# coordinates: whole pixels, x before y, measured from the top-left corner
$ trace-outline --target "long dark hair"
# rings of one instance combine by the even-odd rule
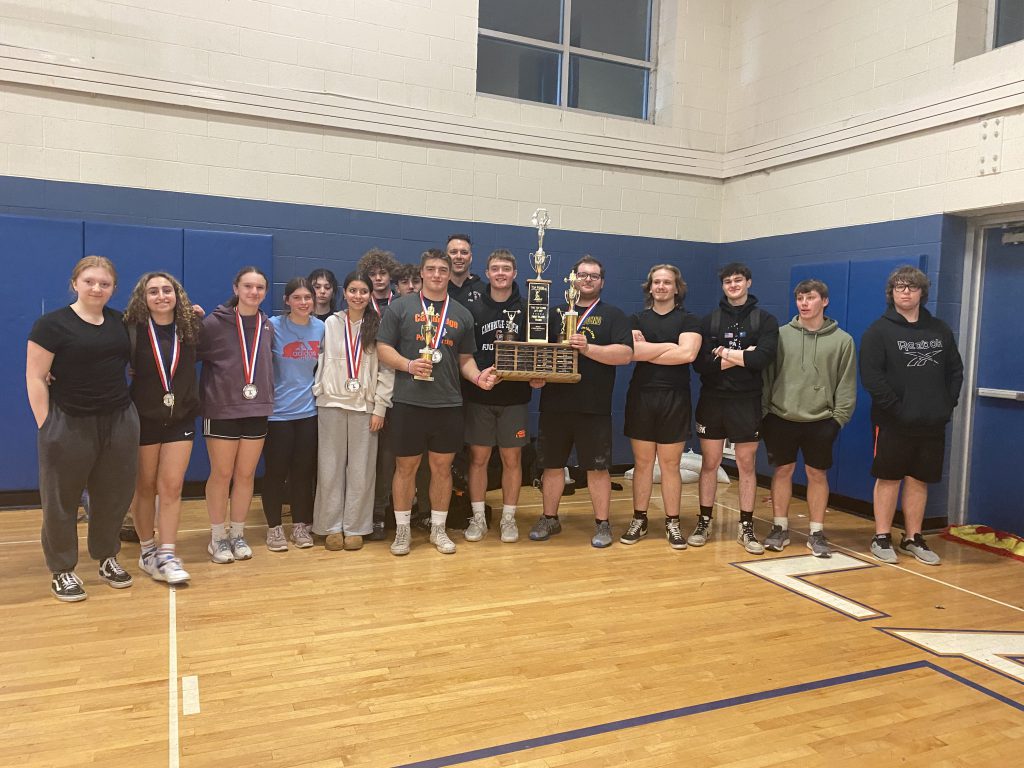
[[[270,282],[268,276],[259,267],[250,265],[242,267],[237,273],[233,281],[233,286],[237,287],[242,277],[247,274],[252,273],[259,274],[265,281],[266,290],[270,290]],[[238,306],[238,297],[235,293],[227,301],[224,306],[231,308]]]
[[[337,311],[339,303],[339,285],[336,277],[331,270],[324,268],[319,268],[312,271],[307,278],[310,289],[314,296],[314,309],[315,307],[316,293],[312,286],[320,279],[324,279],[328,281],[332,289],[332,294],[330,307],[332,313]]]
[[[380,326],[380,317],[370,304],[364,312],[361,331],[362,343],[364,351],[370,351],[375,344]],[[372,295],[372,283],[368,275],[354,271],[346,276],[343,282],[343,291],[347,289],[352,282],[358,281],[364,283]]]
[[[126,325],[147,323],[150,317],[146,296],[148,282],[155,278],[164,278],[170,282],[174,290],[176,302],[174,316],[176,330],[182,342],[187,345],[197,344],[199,322],[193,311],[192,305],[182,285],[171,274],[160,271],[152,271],[142,275],[133,290],[123,315],[123,319]]]

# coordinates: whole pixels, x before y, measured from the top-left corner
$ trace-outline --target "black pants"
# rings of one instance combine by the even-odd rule
[[[268,526],[273,527],[281,525],[286,480],[290,491],[292,522],[311,524],[313,520],[314,487],[317,468],[317,416],[307,418],[285,421],[270,421],[264,448],[265,469],[262,488],[262,503]]]

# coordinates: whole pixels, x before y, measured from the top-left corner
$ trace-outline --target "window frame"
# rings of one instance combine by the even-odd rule
[[[497,98],[573,111],[578,113],[648,123],[654,123],[654,91],[657,68],[657,49],[660,0],[647,0],[650,14],[650,23],[648,29],[648,42],[649,60],[637,59],[575,46],[569,43],[571,23],[572,0],[561,0],[562,12],[560,34],[561,42],[553,42],[485,28],[478,26],[478,36],[548,50],[559,54],[559,82],[556,104],[494,94],[482,93],[488,97]],[[648,72],[647,85],[643,98],[645,117],[632,117],[609,112],[594,111],[568,105],[570,60],[573,55],[641,68]]]
[[[1001,3],[1005,0],[991,0],[988,4],[988,13],[986,35],[986,51],[993,51],[1017,43],[1024,42],[1024,37],[1014,41],[998,46],[996,44],[997,26],[1000,8]]]

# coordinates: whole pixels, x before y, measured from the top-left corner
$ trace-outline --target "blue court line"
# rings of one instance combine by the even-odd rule
[[[916,661],[903,664],[743,695],[562,732],[401,765],[395,768],[440,768],[588,737],[625,729],[782,697],[919,669],[930,669],[1023,712],[1024,705],[928,661]]]

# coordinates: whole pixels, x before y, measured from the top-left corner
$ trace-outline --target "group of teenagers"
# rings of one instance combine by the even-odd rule
[[[453,234],[444,248],[425,251],[419,265],[399,265],[389,252],[372,248],[340,284],[326,268],[289,280],[284,290],[285,313],[270,318],[260,309],[271,284],[256,266],[239,269],[228,300],[208,313],[190,302],[181,284],[167,272],[148,272],[138,279],[123,314],[107,306],[117,285],[116,267],[105,256],[85,256],[70,275],[75,302],[38,318],[29,336],[26,369],[28,399],[37,424],[43,549],[55,598],[69,603],[87,598],[78,574],[77,508],[84,489],[89,491],[88,549],[103,581],[116,588],[131,587],[133,578],[118,561],[120,529],[129,509],[140,543],[139,569],[156,580],[179,585],[191,579],[176,549],[182,488],[199,416],[211,465],[205,491],[211,531],[207,551],[214,564],[252,558],[245,530],[259,458],[266,460],[261,492],[270,552],[320,543],[330,550],[359,550],[366,540],[385,540],[385,510],[394,509],[394,556],[411,552],[413,503],[429,521],[429,542],[446,555],[457,551],[446,527],[455,453],[467,449],[471,516],[462,536],[471,543],[487,536],[487,469],[495,445],[502,464],[500,540],[518,541],[517,509],[532,390],[541,388],[537,454],[544,510],[528,532],[530,540],[543,541],[562,531],[558,510],[571,453],[586,475],[595,519],[592,546],[611,546],[612,395],[618,366],[635,363],[627,394],[624,430],[634,453],[633,516],[618,541],[633,545],[646,536],[655,465],[660,464],[665,537],[672,549],[706,545],[712,533],[713,508],[725,440],[734,443],[739,480],[738,542],[747,552],[782,551],[789,543],[788,510],[797,455],[805,459],[811,532],[807,545],[815,556],[831,556],[823,527],[834,441],[855,407],[857,359],[852,338],[827,316],[828,287],[819,280],[803,280],[793,291],[798,313],[784,326],[756,304],[749,267],[735,262],[720,269],[720,305],[703,319],[685,310],[686,282],[673,264],[654,265],[642,284],[645,309],[631,317],[602,299],[606,269],[589,254],[575,263],[577,332],[563,336],[564,306],[552,308],[549,337],[578,351],[580,382],[504,381],[494,367],[495,342],[525,339],[526,303],[517,286],[517,262],[510,250],[497,249],[486,259],[485,282],[471,272],[472,242],[467,234]],[[861,378],[872,399],[876,532],[870,551],[883,562],[897,561],[890,531],[901,490],[906,532],[897,547],[928,565],[940,562],[920,534],[928,485],[941,479],[945,434],[962,382],[962,364],[950,328],[927,311],[928,277],[909,265],[892,272],[885,288],[889,309],[865,332],[860,349]],[[697,525],[685,538],[680,526],[680,460],[694,415],[702,454]],[[754,530],[755,456],[762,438],[772,466],[773,527],[761,543]],[[690,364],[701,377],[700,399],[691,415]],[[290,503],[292,526],[286,536],[281,508]]]

